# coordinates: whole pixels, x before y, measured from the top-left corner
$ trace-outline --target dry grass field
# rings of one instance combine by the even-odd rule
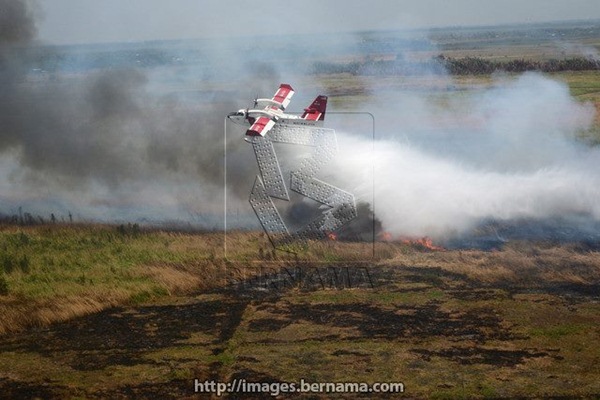
[[[600,355],[597,344],[600,339],[600,258],[597,250],[583,246],[514,242],[497,251],[461,250],[430,250],[418,243],[377,242],[375,258],[368,262],[339,258],[334,262],[322,263],[329,251],[338,256],[356,243],[330,242],[312,243],[299,263],[289,254],[259,252],[265,238],[259,233],[235,233],[228,239],[244,251],[225,259],[218,253],[223,237],[212,233],[177,233],[146,231],[125,234],[111,226],[49,226],[32,228],[4,227],[0,243],[8,249],[16,239],[21,244],[8,252],[18,259],[20,254],[28,254],[29,264],[26,272],[18,268],[4,275],[9,291],[1,297],[3,334],[0,338],[0,398],[205,398],[194,394],[194,379],[227,381],[238,378],[261,382],[333,381],[404,382],[407,398],[596,398],[600,393]],[[60,259],[60,254],[75,257],[69,264]],[[42,242],[49,252],[33,251]],[[323,394],[296,398],[329,398]]]

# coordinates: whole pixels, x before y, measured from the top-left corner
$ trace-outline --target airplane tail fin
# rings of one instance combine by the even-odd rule
[[[301,118],[312,121],[323,121],[325,118],[326,109],[327,105],[327,96],[319,95],[313,102],[309,107],[305,109],[303,114]]]

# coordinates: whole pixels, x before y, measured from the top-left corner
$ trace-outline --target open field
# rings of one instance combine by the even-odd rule
[[[48,325],[49,320],[37,319],[37,328],[0,337],[0,391],[2,398],[38,397],[43,398],[194,398],[193,379],[226,381],[237,378],[267,382],[329,381],[404,382],[407,398],[538,398],[543,396],[594,398],[599,395],[600,353],[597,344],[600,339],[600,257],[596,250],[576,245],[555,246],[516,242],[499,251],[430,251],[416,244],[386,243],[377,244],[377,258],[370,264],[341,261],[324,265],[317,262],[296,263],[282,254],[261,263],[242,261],[244,254],[226,262],[207,245],[218,242],[217,235],[156,232],[138,232],[135,238],[94,243],[97,254],[113,254],[112,272],[101,273],[85,255],[92,239],[118,231],[113,227],[45,227],[25,229],[5,228],[1,239],[4,245],[24,233],[30,240],[25,249],[39,241],[51,248],[61,247],[81,260],[79,264],[56,262],[44,272],[32,251],[29,270],[6,273],[10,294],[0,297],[5,313],[12,304],[31,305],[47,299],[47,309],[63,309],[68,321]],[[235,239],[248,255],[259,253],[261,235],[238,233]],[[57,276],[54,295],[39,289],[33,277]],[[96,309],[82,308],[69,297],[94,300]],[[312,250],[321,256],[328,246],[342,248],[352,243],[337,243]],[[145,249],[146,258],[135,258],[136,249]],[[105,297],[103,293],[124,293],[119,297]],[[87,281],[74,279],[85,272]]]
[[[3,317],[0,321],[0,334],[48,324],[124,304],[136,304],[156,298],[214,287],[222,287],[232,280],[250,278],[254,269],[246,267],[270,261],[275,268],[292,263],[355,262],[373,259],[373,248],[370,244],[329,242],[317,243],[294,254],[273,251],[264,233],[230,232],[227,236],[229,251],[224,259],[225,236],[221,233],[198,233],[143,230],[136,225],[47,225],[24,227],[7,225],[0,229],[0,312]]]

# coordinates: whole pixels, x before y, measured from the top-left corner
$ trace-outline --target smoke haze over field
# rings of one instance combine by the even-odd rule
[[[351,186],[353,178],[374,164],[376,177],[375,194],[377,215],[382,220],[384,229],[396,236],[430,236],[440,240],[451,234],[463,234],[485,220],[543,219],[586,215],[594,219],[600,218],[600,175],[597,168],[600,163],[600,149],[589,147],[575,140],[575,134],[591,125],[594,115],[593,107],[588,104],[580,104],[572,98],[566,85],[537,74],[526,74],[515,80],[498,79],[496,88],[487,90],[472,99],[461,112],[445,116],[445,121],[453,126],[452,119],[466,127],[459,132],[450,132],[441,127],[433,128],[427,133],[410,131],[428,127],[423,125],[411,127],[410,120],[416,115],[421,116],[426,125],[445,112],[429,104],[399,98],[397,104],[411,105],[398,110],[397,126],[385,126],[379,129],[387,138],[376,143],[374,157],[355,157],[366,144],[351,137],[339,140],[347,158],[340,158],[337,170],[347,174],[345,182]],[[468,121],[474,121],[475,126],[468,128]]]
[[[26,1],[0,0],[1,13],[0,38],[0,155],[0,212],[13,213],[21,204],[41,214],[72,211],[79,217],[104,220],[187,220],[201,214],[200,223],[210,227],[221,226],[223,199],[223,119],[227,113],[248,106],[254,96],[269,97],[281,81],[305,80],[307,60],[329,53],[365,46],[364,36],[355,35],[351,41],[334,36],[315,43],[313,38],[273,38],[272,47],[235,42],[206,41],[198,51],[164,49],[162,44],[112,48],[107,51],[82,47],[61,54],[58,49],[34,47],[36,23]],[[565,84],[538,74],[527,74],[514,78],[496,76],[493,85],[462,96],[449,92],[441,103],[426,90],[401,91],[373,85],[372,80],[356,78],[367,95],[358,108],[375,113],[377,124],[375,155],[365,151],[372,143],[338,130],[341,154],[331,171],[343,187],[369,202],[369,172],[375,164],[376,213],[386,230],[396,236],[431,236],[437,239],[469,233],[482,222],[565,217],[566,224],[574,228],[582,216],[600,221],[600,172],[600,150],[577,141],[576,134],[589,128],[594,118],[593,106],[575,101]],[[228,187],[234,202],[245,205],[256,171],[252,149],[238,137],[228,136]],[[453,88],[453,78],[426,69],[421,75],[435,74],[438,87]],[[299,109],[312,94],[296,86],[295,109]],[[51,72],[38,70],[40,56],[54,68]],[[312,86],[311,91],[330,93]]]

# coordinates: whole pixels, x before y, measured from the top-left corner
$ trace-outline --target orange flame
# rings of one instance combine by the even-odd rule
[[[388,232],[382,232],[379,237],[380,239],[380,240],[388,242],[392,241],[393,239],[392,235]]]
[[[446,250],[442,247],[434,244],[431,238],[426,236],[421,238],[401,237],[397,241],[401,243],[413,247],[420,249],[424,249],[434,251],[442,251]],[[393,242],[394,240],[392,234],[384,231],[379,234],[378,237],[379,240],[387,242]]]
[[[421,238],[416,238],[418,239],[410,238],[401,238],[401,243],[409,245],[414,247],[421,248],[433,251],[442,251],[446,250],[442,247],[434,245],[432,239],[428,237]]]

